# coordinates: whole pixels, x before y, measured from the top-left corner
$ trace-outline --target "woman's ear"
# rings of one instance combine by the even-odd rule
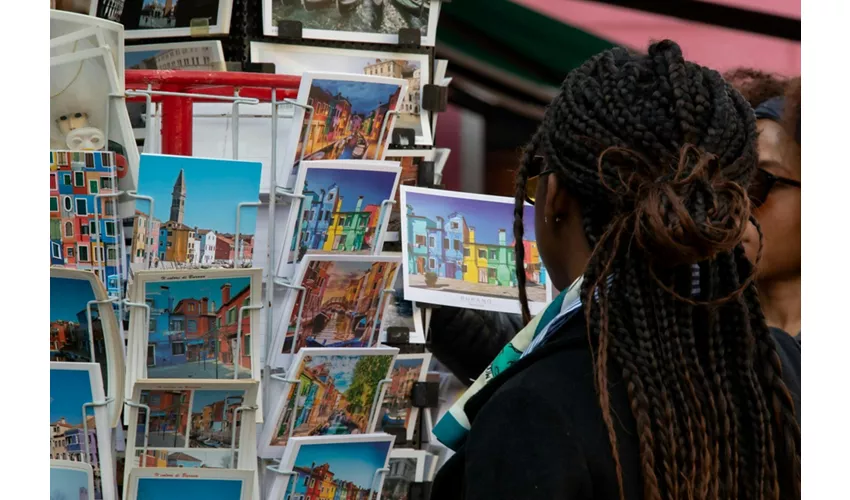
[[[546,187],[544,209],[544,216],[549,223],[559,223],[565,220],[571,210],[573,203],[573,199],[562,186],[556,175],[546,175],[544,181]]]

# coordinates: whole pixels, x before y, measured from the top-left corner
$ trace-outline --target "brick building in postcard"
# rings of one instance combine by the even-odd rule
[[[148,405],[151,411],[149,432],[173,433],[177,440],[177,434],[188,430],[187,424],[190,415],[189,404],[189,396],[188,392],[162,390],[164,391],[142,391],[141,403]],[[144,423],[140,423],[138,429],[139,435],[144,435]]]
[[[142,449],[138,451],[139,455],[139,467],[151,467],[160,468],[168,466],[168,460],[169,452],[166,450],[155,450],[147,449],[145,454],[141,453]]]
[[[215,324],[216,314],[209,309],[209,299],[205,297],[200,299],[188,298],[180,300],[174,307],[171,313],[171,320],[176,329],[185,329],[186,356],[187,362],[197,361],[205,359],[215,359],[215,343],[217,339]]]
[[[50,226],[51,264],[93,271],[106,283],[107,277],[118,274],[119,258],[118,234],[119,230],[115,199],[98,196],[115,193],[116,179],[115,154],[108,152],[85,152],[51,151],[50,180]]]
[[[216,313],[216,326],[219,336],[219,343],[218,358],[220,362],[227,364],[234,364],[234,350],[236,338],[239,331],[238,325],[241,320],[241,334],[240,358],[238,362],[239,367],[251,369],[251,342],[250,315],[247,311],[239,318],[239,309],[250,305],[250,285],[238,291],[235,295],[231,295],[231,287],[229,283],[221,286],[221,305]]]

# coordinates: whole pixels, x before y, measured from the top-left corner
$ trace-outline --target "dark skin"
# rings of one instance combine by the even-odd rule
[[[535,233],[539,253],[555,289],[560,291],[566,289],[584,272],[592,252],[582,225],[581,208],[578,201],[563,188],[555,175],[544,175],[537,184],[535,219]]]
[[[761,303],[769,326],[780,328],[793,336],[800,332],[801,316],[801,189],[777,183],[770,192],[764,204],[753,212],[763,231],[762,256],[757,269],[757,281]],[[759,166],[774,175],[800,181],[801,175],[801,164],[800,147],[781,125],[771,120],[758,120],[759,137],[758,142]],[[758,248],[758,235],[754,227],[750,227],[744,239],[744,245],[751,260],[755,258]]]

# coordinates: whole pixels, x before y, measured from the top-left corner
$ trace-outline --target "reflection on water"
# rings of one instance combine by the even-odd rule
[[[428,17],[429,13],[428,9],[419,9],[403,6],[417,3],[412,0],[357,0],[358,6],[351,12],[343,14],[338,10],[336,0],[304,0],[309,4],[316,5],[308,11],[303,7],[300,0],[274,0],[272,11],[275,26],[280,20],[294,20],[302,22],[304,28],[373,33],[395,34],[402,28],[418,28],[425,36],[427,29]]]

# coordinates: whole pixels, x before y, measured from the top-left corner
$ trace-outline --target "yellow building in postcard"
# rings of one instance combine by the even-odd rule
[[[468,282],[475,283],[482,282],[480,275],[483,270],[484,275],[484,281],[486,284],[487,262],[487,258],[486,249],[481,249],[475,242],[475,228],[469,227],[469,242],[464,244],[463,271],[463,280]]]
[[[166,247],[164,260],[172,262],[188,262],[189,240],[190,234],[194,230],[182,224],[170,221],[165,224],[167,232],[165,242]]]

